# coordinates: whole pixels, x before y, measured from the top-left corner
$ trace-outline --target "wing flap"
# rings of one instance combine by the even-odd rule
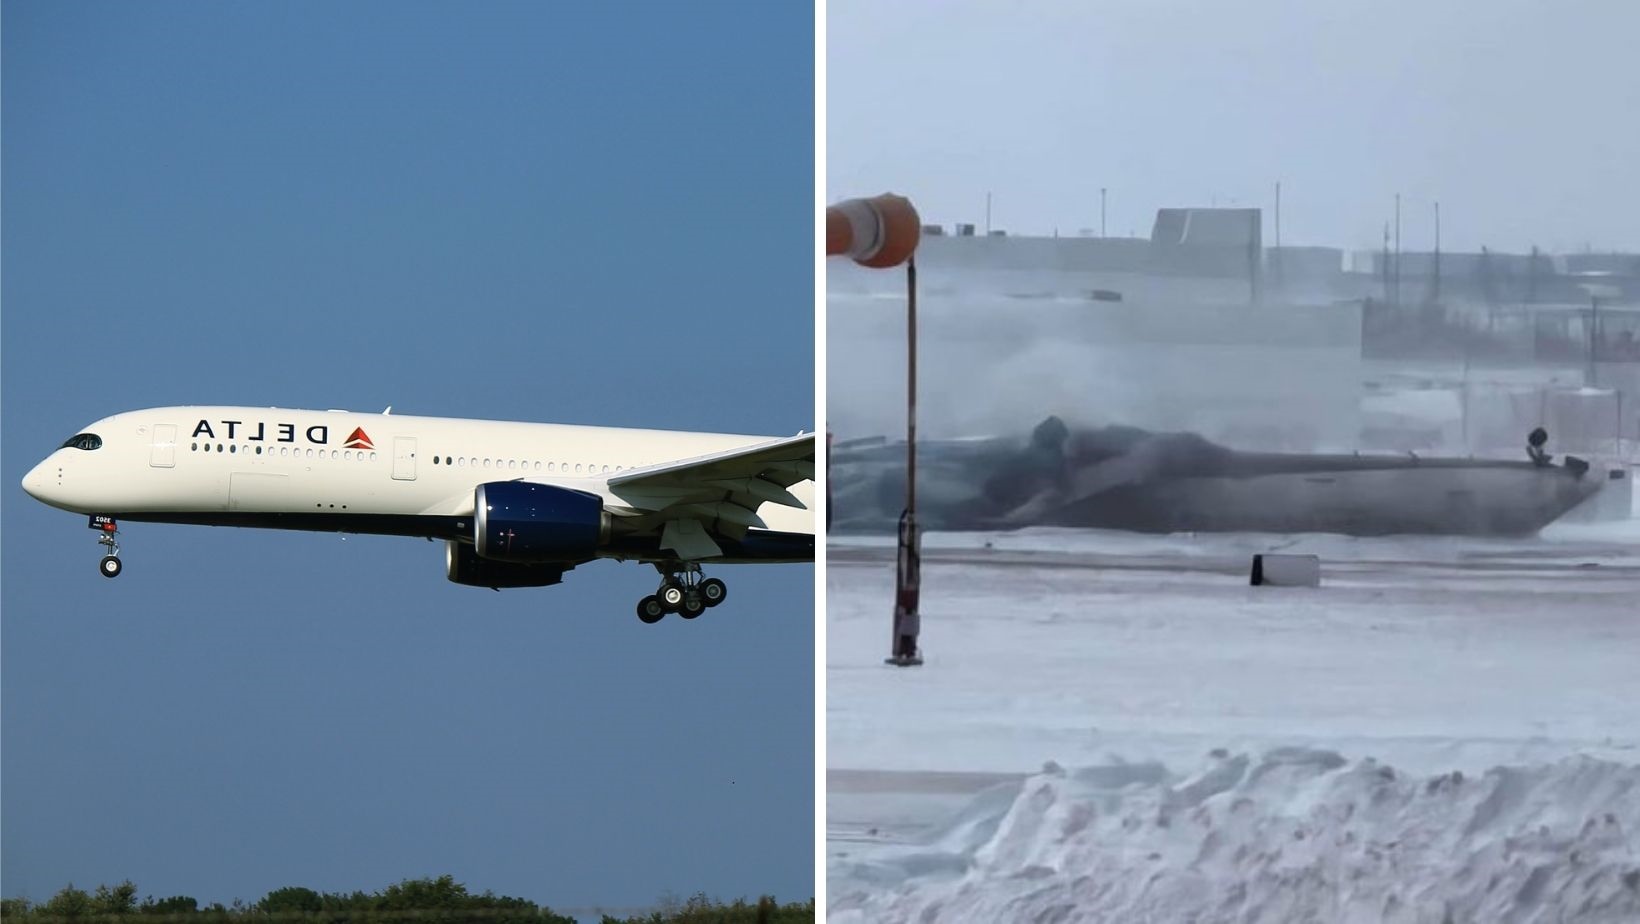
[[[719,479],[709,482],[712,486],[732,491],[738,503],[741,494],[761,502],[766,502],[798,509],[807,509],[806,505],[784,487],[760,477],[737,479]]]
[[[814,435],[807,433],[694,458],[626,471],[607,480],[608,491],[636,509],[656,511],[683,505],[707,504],[720,505],[727,501],[752,513],[764,502],[803,509],[807,507],[786,489],[813,476]]]

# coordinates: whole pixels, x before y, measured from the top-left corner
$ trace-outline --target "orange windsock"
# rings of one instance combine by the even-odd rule
[[[867,199],[852,199],[843,201],[827,208],[827,255],[846,255],[865,266],[876,268],[887,268],[905,262],[917,247],[920,236],[920,217],[909,199],[888,193]]]

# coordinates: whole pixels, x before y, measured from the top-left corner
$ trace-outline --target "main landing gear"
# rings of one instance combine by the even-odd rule
[[[97,542],[108,551],[101,559],[99,565],[100,574],[108,578],[113,578],[122,574],[123,566],[119,555],[118,532],[117,524],[112,517],[92,516],[90,525],[94,528],[99,529],[101,533]]]
[[[662,576],[662,581],[655,594],[643,597],[637,605],[638,616],[643,622],[651,624],[658,622],[669,612],[676,612],[686,619],[695,619],[708,608],[717,606],[726,599],[727,590],[725,582],[715,578],[703,578],[699,563],[655,563]]]

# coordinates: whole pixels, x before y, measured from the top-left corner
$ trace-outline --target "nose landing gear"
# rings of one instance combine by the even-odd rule
[[[99,570],[102,575],[108,578],[114,578],[121,574],[123,567],[119,554],[118,533],[117,523],[113,517],[105,515],[91,515],[88,524],[90,528],[99,530],[101,534],[97,542],[107,550],[106,554],[100,559]]]
[[[719,605],[727,598],[727,589],[724,582],[715,578],[703,578],[699,564],[694,562],[654,563],[662,575],[662,581],[655,594],[646,596],[639,601],[637,611],[640,620],[648,624],[659,622],[669,611],[678,613],[685,619],[695,619],[707,609]]]

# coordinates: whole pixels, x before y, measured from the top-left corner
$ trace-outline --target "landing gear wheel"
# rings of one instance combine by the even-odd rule
[[[637,613],[641,621],[647,624],[653,624],[659,622],[666,614],[667,610],[659,599],[652,594],[641,599],[637,606]]]
[[[104,577],[111,578],[118,577],[123,568],[119,555],[118,530],[114,517],[106,515],[92,515],[90,525],[99,530],[98,544],[106,550],[99,563],[99,571]]]
[[[726,584],[721,580],[714,578],[709,578],[702,582],[699,588],[700,596],[706,607],[715,607],[726,599],[727,591]]]
[[[675,561],[652,562],[661,576],[661,582],[654,597],[665,612],[678,612],[686,619],[695,619],[708,608],[716,606],[727,597],[727,588],[722,580],[704,578],[699,562]]]
[[[672,612],[680,611],[687,596],[684,586],[668,580],[662,587],[658,593],[659,600],[666,610]]]

